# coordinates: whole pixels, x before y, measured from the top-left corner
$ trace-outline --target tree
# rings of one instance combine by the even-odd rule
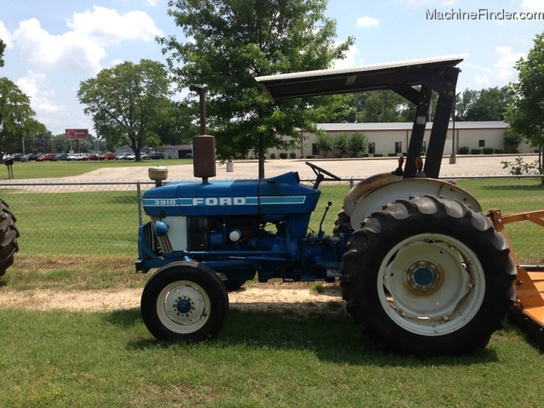
[[[168,98],[171,94],[167,73],[163,65],[151,60],[143,59],[137,64],[128,61],[111,68],[100,71],[97,76],[81,83],[78,92],[79,101],[86,106],[83,112],[92,116],[97,136],[104,138],[109,146],[115,146],[121,144],[128,144],[134,152],[136,161],[141,161],[141,150],[146,144],[155,145],[158,137],[155,131],[167,111],[170,102]]]
[[[6,151],[11,149],[18,144],[22,137],[35,135],[37,133],[45,130],[45,126],[37,121],[33,118],[35,114],[30,105],[30,98],[20,90],[17,85],[7,78],[3,77],[0,80],[0,151]]]
[[[350,145],[349,144],[349,140],[347,134],[343,133],[337,133],[334,137],[333,144],[334,148],[338,151],[339,157],[343,157],[348,153]]]
[[[456,111],[455,119],[466,121],[491,121],[504,120],[505,111],[512,98],[512,93],[509,86],[500,87],[502,88],[497,87],[479,90],[479,91],[467,89],[457,99],[455,113]]]
[[[264,178],[264,161],[266,152],[269,148],[290,149],[300,140],[301,134],[300,130],[315,131],[316,117],[323,118],[323,110],[317,113],[315,107],[325,105],[327,98],[294,99],[274,102],[267,98],[254,80],[256,76],[308,70],[330,68],[333,61],[341,58],[353,42],[351,38],[341,44],[334,44],[336,25],[334,21],[325,17],[326,0],[171,0],[169,12],[189,40],[184,43],[179,42],[175,36],[158,39],[165,53],[170,53],[167,59],[171,71],[181,87],[197,85],[206,87],[208,97],[207,120],[215,136],[218,156],[224,159],[245,155],[251,150],[255,150],[259,159],[259,177]],[[197,104],[193,95],[187,98],[186,103]]]
[[[539,154],[538,165],[541,173],[543,169],[543,160],[542,156],[544,145],[544,32],[535,37],[533,47],[529,52],[526,58],[522,58],[516,63],[515,67],[518,71],[519,81],[513,85],[514,93],[514,101],[510,106],[506,113],[506,120],[514,132],[524,135],[525,139],[539,150]]]
[[[348,141],[349,151],[351,151],[353,157],[357,157],[359,153],[366,151],[368,146],[368,139],[364,133],[352,133]]]
[[[6,44],[2,41],[4,40],[0,39],[0,67],[3,67],[4,65],[3,55],[6,47]]]
[[[324,154],[325,158],[327,157],[329,151],[333,150],[334,147],[332,138],[330,134],[323,132],[318,132],[317,134],[318,142],[317,146],[320,154]]]

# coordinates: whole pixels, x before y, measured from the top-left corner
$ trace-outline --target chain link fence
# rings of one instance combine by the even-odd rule
[[[7,202],[16,217],[21,236],[19,242],[21,255],[59,255],[128,254],[137,256],[137,238],[138,226],[148,218],[141,210],[141,197],[144,191],[155,186],[152,182],[95,182],[91,183],[0,183],[0,198]],[[465,177],[455,180],[458,185],[466,189],[478,199],[484,211],[497,207],[505,214],[539,210],[544,209],[544,187],[540,176],[522,177],[500,176],[483,177]],[[337,214],[341,209],[344,197],[351,187],[358,179],[335,181],[323,181],[320,186],[322,196],[312,217],[310,228],[316,232],[322,222],[325,233],[331,234]],[[544,263],[541,247],[544,230],[540,226],[527,222],[506,227],[517,255],[522,263],[533,264]],[[303,180],[307,184],[312,185],[314,180]],[[328,202],[333,204],[326,210]]]

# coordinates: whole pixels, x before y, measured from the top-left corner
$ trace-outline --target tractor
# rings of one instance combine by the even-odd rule
[[[508,240],[471,194],[454,184],[438,178],[455,91],[461,57],[444,57],[341,70],[325,70],[259,77],[255,80],[272,99],[279,99],[384,89],[393,90],[417,106],[405,165],[402,171],[380,174],[365,179],[346,192],[342,210],[337,216],[334,229],[328,234],[320,227],[317,233],[309,229],[310,218],[319,201],[321,181],[337,178],[324,168],[307,161],[317,177],[313,186],[303,184],[295,171],[265,179],[209,181],[215,175],[215,138],[205,133],[205,119],[201,116],[201,135],[193,138],[195,181],[167,182],[167,167],[151,167],[148,172],[157,185],[146,191],[142,198],[143,209],[151,220],[139,227],[137,272],[158,268],[145,285],[141,299],[141,314],[146,327],[158,340],[199,341],[215,337],[225,324],[229,307],[228,292],[240,288],[246,281],[257,279],[260,283],[276,278],[286,281],[339,281],[347,310],[355,322],[380,348],[417,355],[458,354],[486,346],[493,332],[504,327],[508,311],[517,303],[516,286],[517,266],[511,254]],[[420,158],[432,92],[436,92],[438,100],[424,163]],[[201,94],[201,113],[205,103]]]

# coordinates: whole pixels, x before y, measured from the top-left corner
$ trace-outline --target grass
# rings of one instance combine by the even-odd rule
[[[60,311],[43,312],[3,309],[0,313],[2,356],[0,360],[0,405],[12,407],[83,407],[96,406],[141,407],[157,406],[172,407],[350,407],[365,405],[379,407],[391,406],[400,407],[535,407],[541,400],[540,385],[544,379],[542,353],[534,347],[513,327],[494,335],[489,347],[464,356],[420,359],[377,351],[367,338],[358,335],[351,321],[345,315],[315,314],[299,317],[263,312],[246,312],[231,310],[225,329],[217,339],[194,345],[159,343],[152,339],[142,322],[138,310],[124,310],[106,313],[75,313]]]
[[[104,406],[127,407],[352,407],[364,405],[379,407],[530,407],[538,406],[542,399],[540,385],[544,380],[542,351],[528,340],[513,326],[494,334],[488,347],[466,355],[424,359],[381,352],[359,331],[343,310],[307,314],[302,316],[265,312],[248,312],[231,309],[226,326],[217,339],[199,344],[166,344],[155,341],[145,327],[137,309],[95,313],[59,311],[37,311],[2,308],[0,312],[0,407],[75,407]],[[10,194],[10,204],[17,209],[18,225],[21,230],[21,249],[14,264],[0,280],[0,287],[19,291],[31,301],[30,289],[82,290],[142,287],[149,276],[134,273],[136,221],[136,204],[134,192]],[[461,180],[457,182],[481,200],[484,209],[499,206],[504,213],[542,209],[543,189],[535,180],[490,180]],[[330,232],[349,185],[323,185],[322,197],[312,220],[312,229],[317,231],[328,200],[334,202],[324,221],[324,231]],[[539,257],[541,236],[521,227],[511,235],[517,252],[520,239],[528,257]],[[42,174],[55,166],[84,166],[88,163],[27,163]],[[98,250],[91,244],[108,240],[111,244]],[[323,286],[316,284],[308,289],[319,294]]]
[[[192,164],[192,159],[169,159],[167,160],[147,160],[140,162],[126,160],[110,161],[86,161],[70,162],[66,161],[50,162],[37,162],[33,161],[27,162],[16,162],[13,167],[15,178],[20,179],[51,178],[74,176],[80,175],[95,170],[102,168],[133,167],[147,167],[151,165],[183,165]],[[4,180],[8,179],[7,171],[0,171],[0,180]]]

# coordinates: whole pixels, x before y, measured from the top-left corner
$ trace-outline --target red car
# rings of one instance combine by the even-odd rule
[[[52,153],[47,153],[41,155],[36,158],[36,161],[52,161],[56,160],[56,154]]]
[[[111,152],[107,152],[100,155],[99,158],[101,160],[114,160],[116,156],[116,154]]]

